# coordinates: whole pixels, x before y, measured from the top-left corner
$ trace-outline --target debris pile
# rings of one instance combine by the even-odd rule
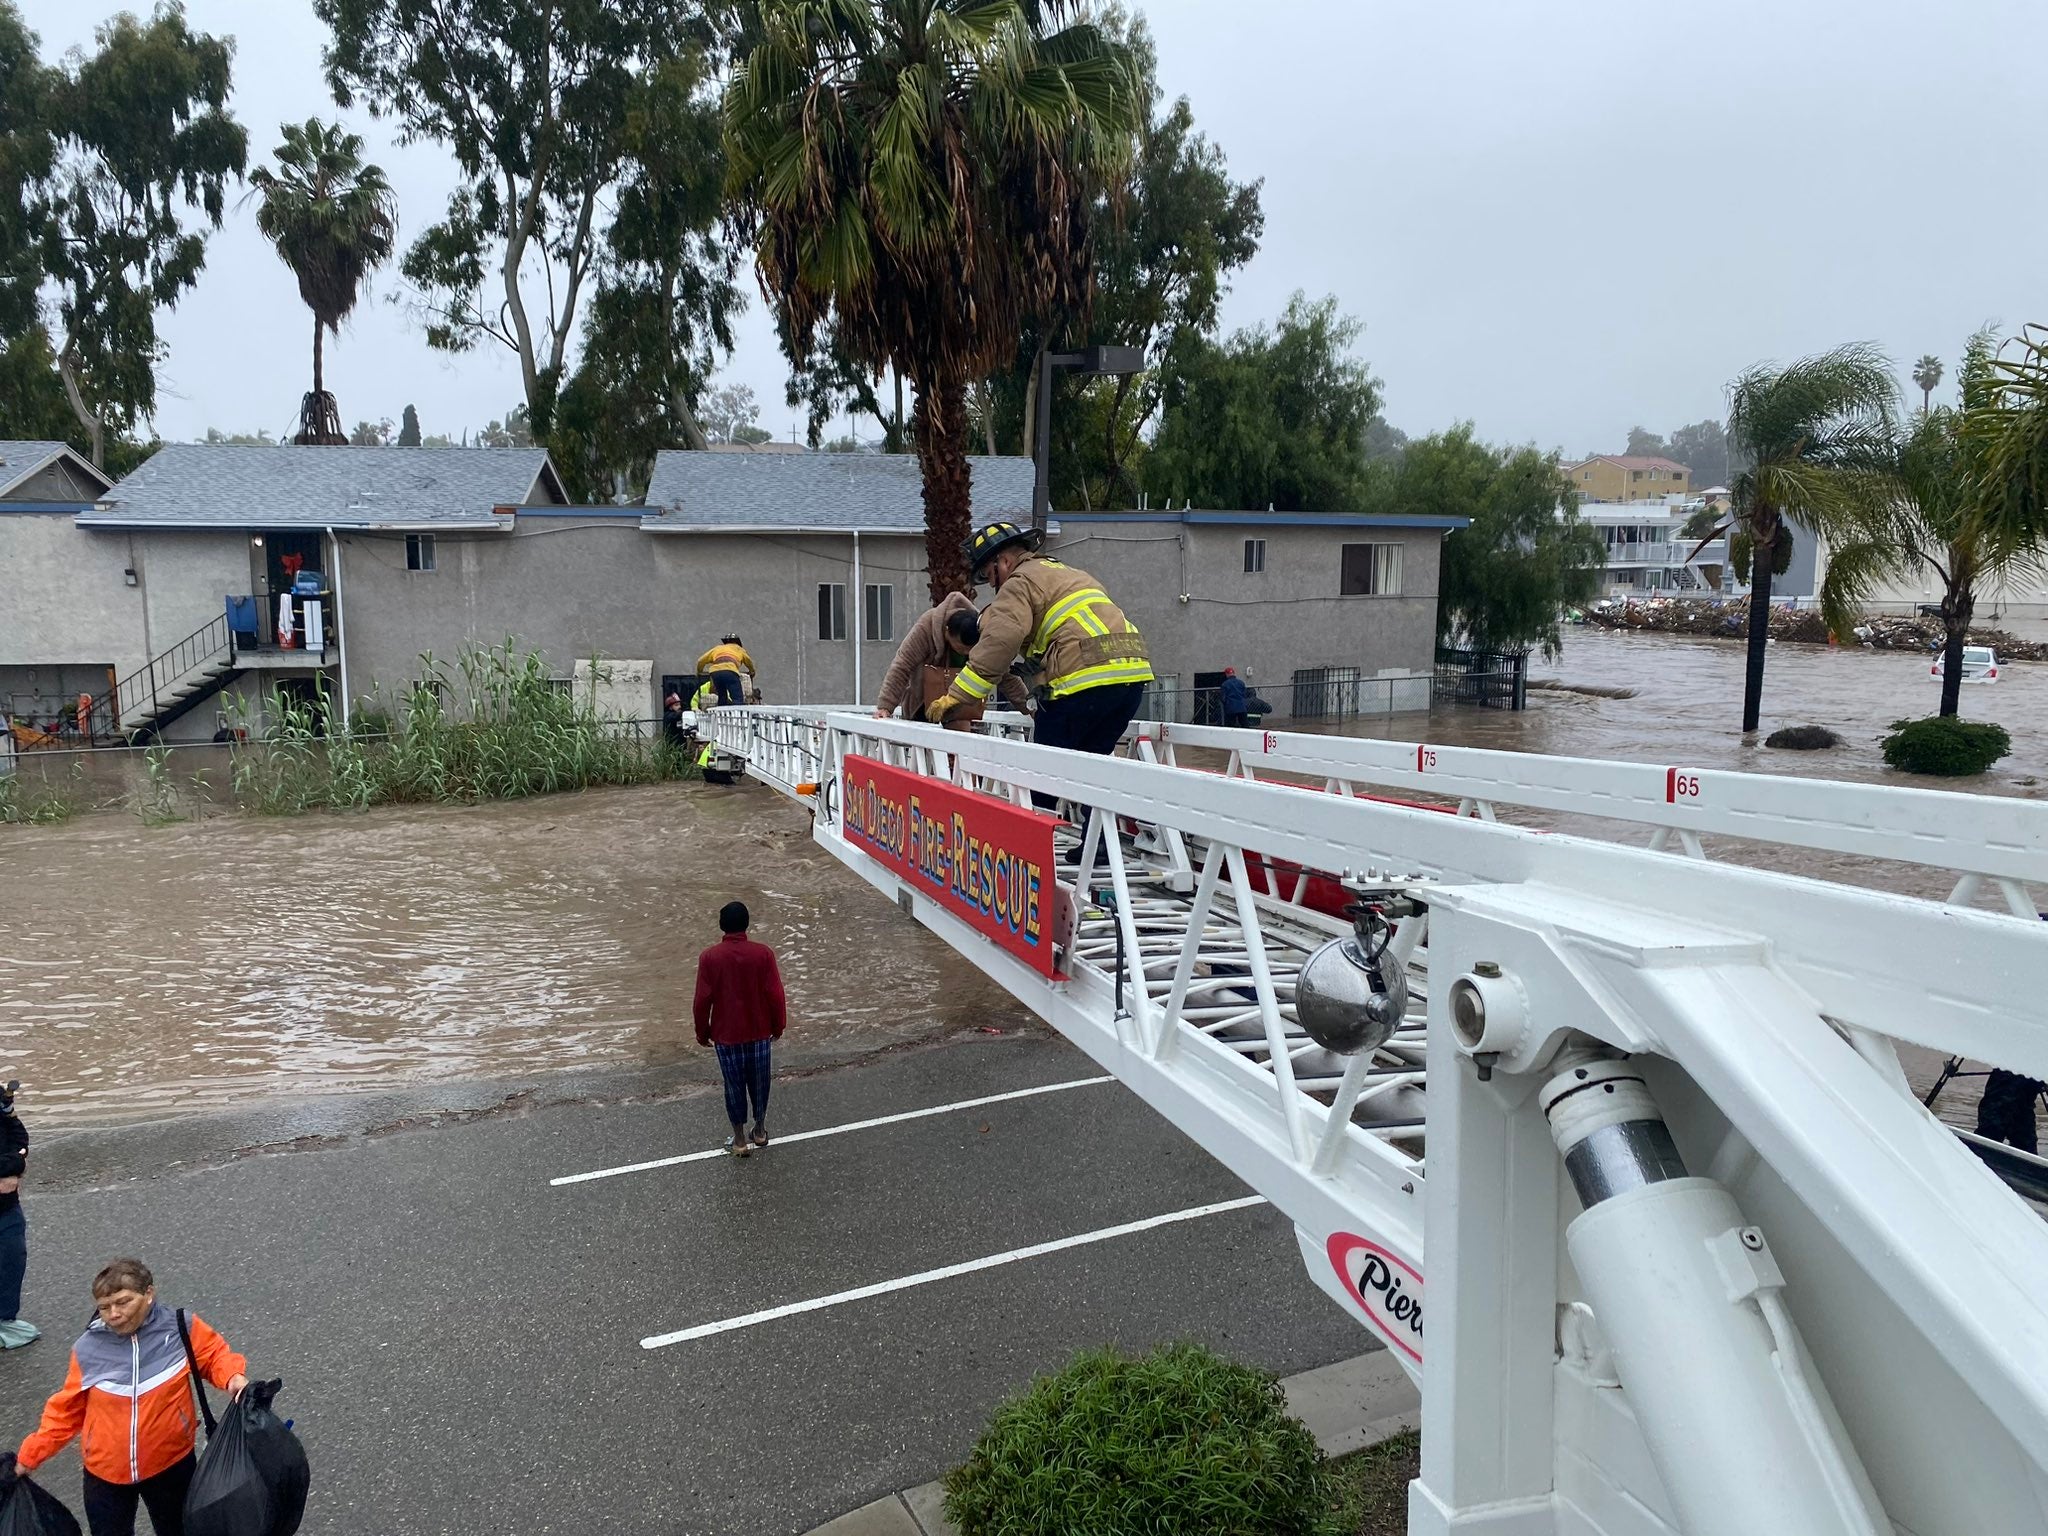
[[[1773,732],[1766,738],[1765,746],[1769,748],[1796,750],[1823,750],[1841,745],[1842,738],[1827,727],[1809,725],[1782,728]]]
[[[1645,601],[1611,600],[1592,605],[1582,613],[1585,623],[1608,629],[1742,640],[1747,634],[1748,605],[1745,599],[1657,599]],[[1938,616],[1874,615],[1867,617],[1839,642],[1879,649],[1928,653],[1940,647],[1945,632]],[[1769,633],[1774,640],[1793,643],[1827,644],[1831,636],[1817,609],[1772,606]],[[2048,643],[2024,640],[1999,629],[1973,627],[1968,636],[1969,643],[1994,647],[2001,660],[2048,660]]]

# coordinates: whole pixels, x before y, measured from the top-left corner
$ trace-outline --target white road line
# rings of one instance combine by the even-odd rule
[[[775,1136],[772,1144],[780,1146],[1037,1096],[1114,1082],[1111,1076],[1098,1076],[996,1094],[829,1127]],[[569,1185],[723,1157],[727,1155],[722,1147],[550,1179],[550,1186]]]
[[[1266,1198],[1255,1195],[1213,1204],[1180,1210],[827,1295],[642,1339],[642,1348],[652,1350],[931,1283],[1137,1233],[1266,1204]]]

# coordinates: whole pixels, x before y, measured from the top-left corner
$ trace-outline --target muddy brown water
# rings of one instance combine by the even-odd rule
[[[793,1038],[843,1053],[894,1046],[981,1024],[1014,1029],[1027,1018],[1014,1002],[810,843],[805,814],[764,790],[668,785],[469,807],[411,807],[277,820],[234,815],[152,829],[125,812],[96,813],[57,827],[0,827],[0,1074],[29,1082],[39,1121],[82,1125],[220,1108],[260,1095],[321,1093],[598,1067],[664,1067],[694,1050],[689,1001],[696,952],[716,937],[716,908],[737,897],[757,912],[756,932],[779,950],[791,997]],[[1883,766],[1875,742],[1892,719],[1933,710],[1935,690],[1919,657],[1773,646],[1766,688],[1766,725],[1826,723],[1847,743],[1824,753],[1769,752],[1738,735],[1742,650],[1715,642],[1573,630],[1561,662],[1534,671],[1573,686],[1639,690],[1629,699],[1539,689],[1523,715],[1464,709],[1346,727],[1397,739],[1905,783]],[[1972,791],[2039,796],[2048,777],[2048,664],[2013,664],[1998,684],[1965,688],[1965,714],[1999,720],[2014,733],[2014,754]],[[1938,874],[1750,844],[1727,844],[1716,856],[1934,896],[1950,883]],[[1514,819],[1602,836],[1644,836],[1610,824],[1534,816]],[[1937,1064],[1915,1058],[1908,1071],[1924,1080]],[[1969,1091],[1943,1107],[1966,1115]]]
[[[89,817],[58,828],[0,829],[0,1072],[30,1082],[39,1118],[81,1124],[237,1104],[253,1092],[319,1093],[449,1079],[607,1066],[661,1066],[695,1050],[690,998],[697,952],[717,938],[717,908],[736,898],[756,912],[755,933],[779,950],[795,1028],[811,1049],[880,1049],[1016,1011],[996,988],[897,915],[808,840],[808,819],[766,791],[724,791],[696,784],[602,791],[472,807],[412,807],[278,820],[235,816],[153,830],[121,816]]]

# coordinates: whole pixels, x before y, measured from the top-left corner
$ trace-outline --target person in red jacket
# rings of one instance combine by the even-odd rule
[[[81,1438],[84,1467],[84,1506],[92,1536],[133,1536],[138,1503],[147,1507],[156,1536],[182,1536],[185,1494],[196,1470],[194,1386],[175,1311],[157,1304],[151,1270],[135,1259],[116,1259],[95,1276],[92,1289],[98,1315],[74,1345],[64,1386],[47,1400],[38,1429],[24,1440],[15,1456],[17,1470],[27,1473],[52,1457],[74,1438]],[[197,1315],[187,1315],[192,1355],[208,1381],[234,1398],[247,1384],[247,1361]]]
[[[725,1149],[740,1158],[770,1142],[764,1121],[772,1074],[771,1049],[786,1027],[786,999],[773,950],[746,937],[751,915],[743,902],[726,903],[718,915],[723,939],[700,954],[693,1007],[696,1038],[700,1046],[714,1046],[723,1080],[726,1106],[733,1134]],[[754,1117],[751,1136],[746,1125],[750,1098]]]

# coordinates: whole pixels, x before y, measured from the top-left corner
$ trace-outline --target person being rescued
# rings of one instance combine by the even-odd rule
[[[741,681],[742,670],[750,682],[758,683],[755,664],[736,634],[728,634],[715,646],[699,657],[694,671],[705,676],[715,692],[715,702],[722,705],[739,705],[745,702],[745,690]]]
[[[874,714],[876,718],[889,718],[904,706],[906,714],[916,714],[918,683],[926,666],[953,670],[964,666],[981,637],[980,620],[971,600],[964,593],[951,593],[915,621],[899,647],[883,681]],[[998,685],[1002,696],[1021,712],[1029,708],[1029,692],[1021,679],[1006,671]]]
[[[973,580],[994,585],[997,595],[981,616],[980,635],[951,689],[927,708],[927,719],[938,724],[964,702],[986,702],[1020,653],[1043,673],[1033,741],[1099,755],[1111,754],[1141,705],[1145,685],[1155,678],[1142,635],[1090,575],[1039,553],[1040,533],[1000,520],[980,528],[966,542],[963,555]],[[1033,795],[1040,805],[1055,804],[1053,796]]]

